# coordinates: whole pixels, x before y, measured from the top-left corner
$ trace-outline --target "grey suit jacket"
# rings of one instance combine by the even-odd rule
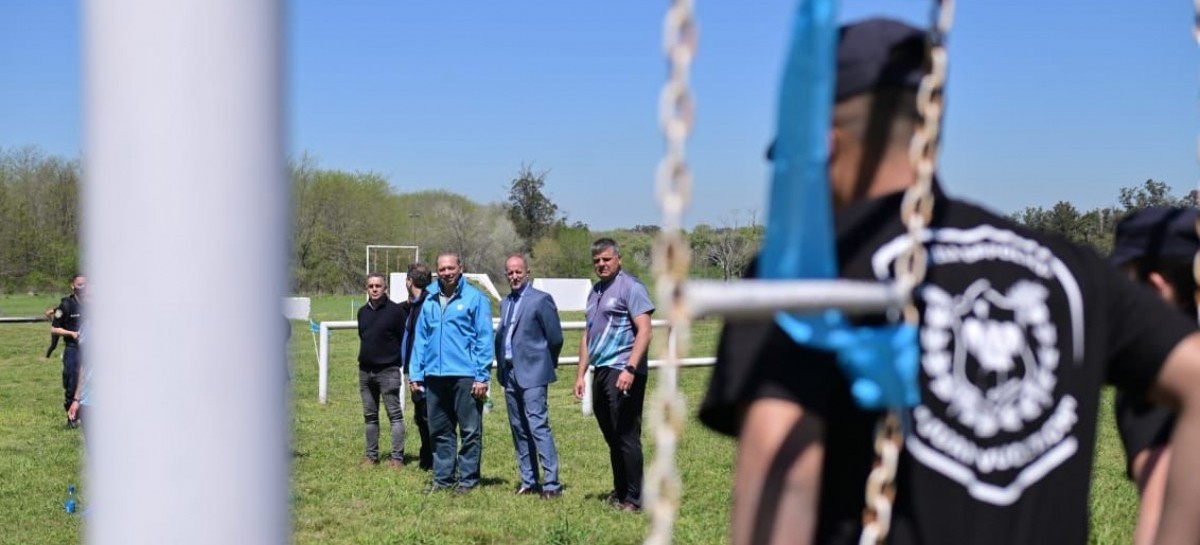
[[[550,295],[527,285],[522,293],[520,302],[512,319],[512,324],[504,324],[504,318],[508,315],[511,298],[505,297],[501,303],[501,324],[495,335],[495,349],[499,370],[498,374],[501,386],[507,386],[507,363],[504,357],[504,345],[508,327],[513,328],[512,336],[513,368],[517,385],[523,388],[543,386],[556,380],[556,365],[564,342],[556,305]]]

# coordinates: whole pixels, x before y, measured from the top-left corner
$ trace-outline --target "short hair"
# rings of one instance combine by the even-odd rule
[[[460,268],[464,265],[461,257],[459,253],[451,251],[445,251],[438,254],[435,260],[435,263],[443,257],[450,256],[454,257],[456,261]]]
[[[416,262],[409,265],[407,272],[407,278],[412,280],[414,286],[421,289],[426,288],[432,281],[432,276],[430,268],[423,263]]]
[[[1197,303],[1195,297],[1197,290],[1197,284],[1193,269],[1193,260],[1189,258],[1166,257],[1150,260],[1134,260],[1126,266],[1135,273],[1137,280],[1144,284],[1150,283],[1148,278],[1151,273],[1158,273],[1173,288],[1175,299],[1172,303],[1179,310],[1186,315],[1194,319],[1197,314]]]
[[[369,283],[371,278],[378,278],[382,280],[386,289],[387,285],[387,280],[383,273],[376,272],[372,272],[367,274],[365,278],[366,282],[364,283]]]
[[[75,280],[79,278],[84,277],[85,275],[81,273],[76,273],[71,276],[69,284],[74,284]]]
[[[591,250],[591,255],[594,256],[602,252],[607,249],[612,249],[615,256],[620,257],[620,250],[617,242],[611,238],[604,237],[598,239],[592,243]]]
[[[507,261],[512,259],[517,258],[521,259],[526,271],[530,270],[529,269],[529,259],[522,253],[516,252],[508,255],[505,259],[505,267],[507,267]]]

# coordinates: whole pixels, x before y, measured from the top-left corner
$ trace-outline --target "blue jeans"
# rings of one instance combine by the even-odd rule
[[[371,460],[378,460],[379,416],[379,404],[381,396],[389,418],[392,444],[391,459],[403,461],[405,435],[406,431],[400,401],[401,389],[403,385],[400,366],[389,366],[380,368],[359,368],[359,384],[365,424],[365,457]]]
[[[538,464],[534,462],[535,456],[539,461],[544,474],[543,491],[558,491],[562,489],[558,476],[558,456],[548,417],[547,385],[522,389],[516,382],[510,364],[507,370],[506,385],[504,389],[509,421],[516,453],[520,478],[520,486],[528,488],[536,488],[538,484]]]
[[[479,484],[482,444],[482,415],[483,401],[472,397],[471,392],[474,381],[473,377],[437,377],[427,376],[424,383],[426,394],[431,439],[433,443],[433,486],[448,488],[454,485],[457,468],[457,487],[471,489]],[[457,444],[461,436],[461,447]]]

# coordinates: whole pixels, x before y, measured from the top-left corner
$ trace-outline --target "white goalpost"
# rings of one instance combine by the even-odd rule
[[[406,271],[409,263],[420,262],[420,247],[416,245],[378,245],[373,244],[365,246],[364,276],[373,273],[383,273],[385,277],[391,273]],[[411,254],[413,260],[405,262],[405,258]]]

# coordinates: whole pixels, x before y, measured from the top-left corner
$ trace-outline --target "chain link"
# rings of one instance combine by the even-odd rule
[[[659,103],[659,121],[666,140],[666,150],[657,170],[657,194],[663,217],[660,233],[655,245],[653,259],[658,302],[666,302],[669,333],[661,357],[665,364],[659,368],[658,382],[650,411],[655,443],[655,455],[645,483],[645,503],[650,515],[650,527],[645,544],[664,545],[671,543],[675,518],[680,504],[682,488],[676,465],[676,452],[686,419],[686,405],[677,388],[680,355],[687,352],[691,318],[685,306],[682,288],[686,280],[691,259],[690,247],[682,234],[682,215],[691,198],[692,177],[685,158],[685,144],[694,124],[694,105],[689,85],[690,66],[696,51],[698,36],[692,0],[673,0],[664,20],[663,45],[669,66],[669,78],[661,93]]]
[[[952,24],[954,0],[937,0],[928,37],[928,73],[922,78],[917,95],[917,106],[920,117],[912,138],[909,153],[916,176],[915,183],[906,190],[901,206],[901,220],[907,229],[909,245],[896,264],[896,278],[902,289],[911,294],[924,280],[927,270],[927,252],[923,240],[931,221],[934,207],[933,180],[938,158],[948,57],[946,46],[946,36]],[[883,416],[876,429],[875,462],[867,480],[860,545],[878,545],[886,541],[890,528],[892,509],[895,497],[895,481],[899,456],[903,443],[903,433],[898,412],[893,409]],[[910,325],[919,326],[920,317],[914,297],[910,296],[904,310],[904,318]]]

